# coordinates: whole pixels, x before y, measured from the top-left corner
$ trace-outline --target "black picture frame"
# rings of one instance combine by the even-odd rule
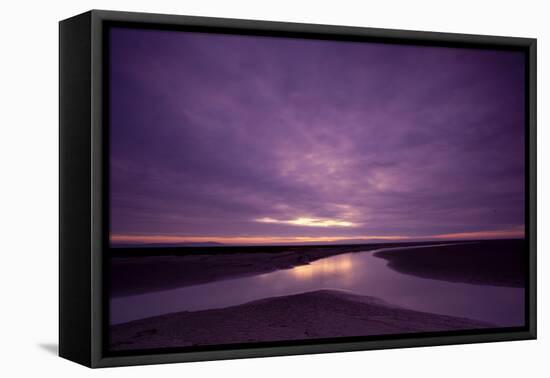
[[[59,291],[59,355],[89,367],[102,367],[302,354],[471,343],[532,339],[536,338],[536,39],[396,30],[183,16],[94,10],[59,22],[59,83],[60,164]],[[529,249],[528,282],[526,289],[526,327],[483,331],[391,336],[350,339],[326,342],[320,340],[304,343],[295,342],[266,344],[262,346],[219,347],[193,351],[161,350],[146,354],[108,354],[105,347],[105,320],[108,306],[104,292],[107,279],[103,253],[108,245],[108,209],[106,205],[108,172],[107,106],[108,102],[106,60],[106,29],[113,24],[137,25],[141,28],[158,28],[180,30],[194,30],[227,33],[339,40],[370,41],[423,45],[520,50],[526,53],[527,67],[525,80],[526,86],[526,237]]]

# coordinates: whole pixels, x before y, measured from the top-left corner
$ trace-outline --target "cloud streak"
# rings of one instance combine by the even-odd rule
[[[287,220],[280,220],[267,217],[263,217],[265,218],[255,219],[256,222],[272,224],[285,224],[297,226],[314,227],[353,227],[358,226],[352,222],[332,219],[326,219],[304,218],[299,218]]]

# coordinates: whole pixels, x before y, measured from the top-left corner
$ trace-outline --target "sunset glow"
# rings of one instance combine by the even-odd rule
[[[518,227],[513,229],[472,232],[441,234],[417,236],[395,235],[368,235],[317,237],[313,236],[295,236],[291,237],[277,236],[188,236],[166,235],[128,235],[116,234],[111,236],[111,242],[117,244],[156,244],[169,244],[202,243],[212,242],[230,245],[249,244],[266,244],[319,243],[317,244],[327,243],[350,242],[355,243],[359,242],[380,241],[400,241],[431,240],[467,240],[490,239],[517,238],[524,237],[524,230]]]
[[[286,224],[299,226],[316,227],[352,227],[356,226],[354,223],[346,221],[330,219],[319,219],[303,217],[295,219],[287,220],[279,220],[267,217],[255,220],[261,223]]]

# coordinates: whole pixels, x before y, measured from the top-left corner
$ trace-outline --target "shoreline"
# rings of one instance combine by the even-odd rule
[[[301,246],[233,247],[213,247],[182,249],[169,249],[160,253],[143,250],[116,251],[110,258],[109,267],[110,288],[112,297],[117,297],[142,294],[230,279],[262,274],[309,264],[320,259],[346,253],[374,251],[379,249],[454,243],[447,241],[438,242],[398,243],[356,245]]]
[[[398,272],[423,278],[471,284],[520,288],[525,287],[528,254],[525,239],[514,239],[512,240],[495,240],[477,243],[466,248],[459,244],[442,247],[420,248],[412,248],[405,251],[391,250],[374,252],[374,256],[388,261],[388,267]]]
[[[112,351],[147,349],[166,347],[189,347],[193,346],[329,338],[396,334],[475,329],[495,327],[494,325],[470,319],[434,314],[411,310],[395,306],[375,297],[363,296],[344,291],[332,290],[320,290],[304,293],[258,300],[239,305],[224,308],[191,312],[180,312],[148,318],[110,326],[110,347]]]

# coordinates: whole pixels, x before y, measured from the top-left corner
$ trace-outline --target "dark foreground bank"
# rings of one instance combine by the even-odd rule
[[[528,258],[527,243],[522,239],[512,239],[510,240],[496,240],[480,241],[473,243],[414,249],[379,251],[373,255],[388,260],[390,268],[403,273],[425,278],[465,283],[513,287],[525,287]]]
[[[487,328],[495,326],[489,324],[463,318],[439,315],[409,310],[394,306],[374,297],[361,296],[334,290],[322,290],[294,295],[264,299],[226,308],[193,312],[183,312],[149,318],[118,325],[110,326],[110,348],[114,351],[159,348],[274,341],[378,335]]]

